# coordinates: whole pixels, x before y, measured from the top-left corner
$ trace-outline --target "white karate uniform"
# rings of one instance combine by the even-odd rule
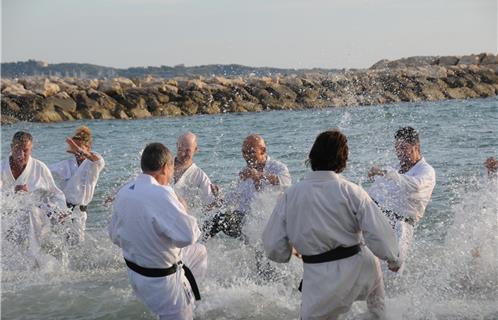
[[[190,268],[198,283],[205,273],[207,266],[207,253],[204,246],[195,243],[201,234],[195,218],[187,213],[179,201],[171,186],[161,186],[151,175],[141,174],[133,181],[122,188],[114,201],[113,214],[109,229],[110,238],[117,245],[122,248],[124,258],[142,267],[149,268],[167,268],[180,261]],[[155,278],[142,276],[128,268],[128,274],[133,290],[140,300],[153,312],[159,315],[163,319],[192,319],[194,299],[190,286],[185,276],[182,268],[178,268],[177,272],[170,276]]]
[[[56,185],[49,169],[44,163],[32,157],[30,157],[24,170],[18,178],[14,180],[8,159],[4,160],[0,163],[0,168],[1,178],[0,189],[2,193],[2,197],[8,194],[13,194],[16,185],[22,185],[26,184],[28,188],[29,201],[25,201],[29,208],[25,208],[28,214],[28,225],[25,230],[27,239],[29,239],[28,248],[29,252],[36,258],[39,256],[41,244],[46,236],[50,231],[51,223],[48,215],[54,213],[60,212],[66,210],[66,201],[63,193]],[[20,209],[23,209],[23,203],[20,203]]]
[[[366,246],[362,245],[360,252],[348,258],[327,262],[312,264],[304,263],[301,312],[301,319],[336,319],[338,315],[347,312],[354,301],[366,299],[370,311],[380,317],[384,315],[384,286],[378,258],[400,264],[395,236],[387,219],[363,189],[331,171],[315,171],[307,174],[303,180],[288,189],[278,202],[263,232],[263,242],[265,251],[269,258],[277,262],[289,262],[293,246],[301,255],[315,255],[324,253],[340,246],[347,247],[366,242]]]
[[[86,227],[87,211],[81,211],[79,207],[81,205],[86,206],[91,202],[100,173],[106,164],[102,156],[97,154],[99,158],[96,162],[86,159],[79,165],[74,157],[67,159],[51,165],[49,167],[55,179],[58,183],[65,195],[67,203],[75,205],[72,215],[74,228],[79,240],[83,240]]]
[[[174,189],[178,196],[179,196],[186,200],[190,207],[194,207],[207,206],[215,201],[215,197],[212,192],[210,179],[205,172],[194,163],[193,163],[174,184]]]
[[[388,168],[385,176],[376,176],[375,181],[368,190],[369,195],[377,202],[382,209],[390,210],[403,217],[411,219],[415,223],[419,221],[424,215],[426,206],[430,200],[436,181],[435,170],[422,157],[409,171],[403,174],[399,173],[400,166],[398,165],[393,168]],[[399,245],[400,257],[404,262],[407,258],[413,237],[413,226],[407,222],[401,221],[396,221],[395,228]]]
[[[276,160],[272,160],[268,155],[263,172],[266,174],[276,175],[278,177],[279,185],[273,186],[267,181],[262,181],[260,190],[256,190],[253,179],[240,180],[234,196],[235,200],[231,200],[236,203],[236,211],[246,213],[250,211],[252,202],[257,192],[268,191],[280,191],[284,190],[292,184],[292,178],[286,165]]]

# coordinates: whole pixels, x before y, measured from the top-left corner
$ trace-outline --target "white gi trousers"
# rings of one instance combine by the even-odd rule
[[[134,292],[139,299],[154,313],[158,315],[161,320],[188,320],[193,319],[193,312],[195,299],[189,283],[184,274],[183,268],[179,267],[176,273],[165,277],[149,277],[143,276],[128,268],[128,276]],[[200,280],[204,277],[207,269],[207,251],[204,245],[196,243],[182,249],[182,261],[192,272],[199,286]]]

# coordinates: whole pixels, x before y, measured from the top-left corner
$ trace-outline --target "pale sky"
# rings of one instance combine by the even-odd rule
[[[116,67],[175,65],[229,64],[234,63],[252,66],[265,66],[291,68],[359,68],[368,67],[382,58],[392,59],[418,55],[460,55],[484,52],[497,53],[497,0],[238,0],[2,0],[2,63],[31,59],[42,60],[51,63],[71,62],[88,63]]]

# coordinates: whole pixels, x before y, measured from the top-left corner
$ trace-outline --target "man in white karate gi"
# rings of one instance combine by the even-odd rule
[[[292,184],[292,178],[286,165],[279,161],[272,159],[268,156],[265,141],[259,134],[251,134],[244,139],[242,147],[242,153],[247,165],[239,173],[239,182],[236,190],[228,198],[228,202],[234,205],[235,210],[223,213],[218,215],[213,219],[211,228],[208,234],[212,236],[221,231],[233,237],[240,237],[243,223],[246,216],[250,211],[255,197],[258,193],[269,192],[281,192]]]
[[[193,158],[198,150],[197,139],[196,135],[191,132],[186,132],[179,137],[177,141],[177,153],[175,158],[174,187],[175,192],[181,197],[187,201],[189,207],[207,207],[212,206],[215,202],[218,189],[216,185],[212,184],[210,179],[205,172],[194,163]]]
[[[174,162],[170,151],[161,143],[151,143],[144,149],[141,159],[141,166],[143,173],[120,190],[114,202],[112,219],[109,228],[110,239],[122,249],[131,286],[138,297],[148,308],[162,319],[193,319],[194,300],[200,298],[196,282],[204,276],[207,266],[207,254],[205,246],[195,243],[201,234],[194,216],[189,215],[170,185],[174,170]]]
[[[395,271],[400,267],[401,262],[398,258],[398,250],[394,234],[387,219],[363,189],[345,179],[340,174],[346,166],[348,155],[347,139],[339,130],[330,130],[322,133],[317,137],[309,155],[309,162],[313,171],[306,174],[304,179],[288,189],[278,202],[263,232],[263,246],[268,257],[277,262],[288,262],[292,254],[301,255],[304,265],[302,285],[302,301],[300,315],[300,319],[336,319],[339,315],[348,311],[354,301],[366,299],[371,318],[385,317],[384,298],[384,286],[378,258],[388,261],[390,270]]]
[[[412,242],[415,224],[423,217],[427,205],[430,200],[436,181],[435,170],[427,162],[421,154],[419,134],[414,128],[408,126],[399,129],[395,134],[395,151],[400,163],[393,168],[388,166],[384,169],[374,165],[368,173],[368,177],[375,180],[367,192],[387,216],[396,232],[399,245],[400,257],[405,262]]]
[[[105,165],[105,161],[101,155],[91,150],[93,141],[90,129],[86,125],[78,128],[72,138],[67,138],[68,150],[66,151],[75,155],[73,157],[48,166],[65,195],[68,208],[72,209],[72,220],[75,237],[74,242],[83,241],[86,227],[87,213],[87,208],[93,197],[99,176]]]
[[[26,226],[23,226],[23,231],[15,231],[14,233],[22,232],[24,234],[8,234],[7,237],[15,238],[22,241],[28,240],[28,251],[36,258],[38,257],[43,240],[50,231],[51,223],[51,219],[56,222],[61,220],[65,215],[66,201],[63,192],[56,185],[49,169],[44,163],[32,157],[31,156],[33,144],[33,139],[30,133],[23,131],[19,131],[14,134],[11,144],[11,153],[8,158],[0,163],[1,180],[0,185],[2,196],[17,193],[20,201],[20,208],[25,204],[30,205],[26,208],[28,215],[28,221]],[[23,197],[28,197],[23,200]]]

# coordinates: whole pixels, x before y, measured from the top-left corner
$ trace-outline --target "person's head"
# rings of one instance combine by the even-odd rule
[[[71,139],[81,148],[86,151],[91,151],[92,142],[93,142],[91,130],[89,127],[85,126],[81,126],[75,130],[75,132]],[[76,159],[80,162],[81,162],[86,159],[84,157],[80,155],[75,155]]]
[[[171,153],[167,147],[160,143],[150,143],[144,148],[141,158],[141,168],[144,174],[148,174],[152,176],[162,185],[166,185],[170,182],[173,172],[174,168],[174,164],[173,157]]]
[[[265,141],[260,135],[256,134],[251,134],[244,139],[242,147],[242,154],[248,166],[253,168],[260,167],[264,167],[267,159]]]
[[[27,164],[32,152],[32,145],[33,147],[32,141],[33,139],[31,134],[25,131],[19,131],[14,134],[12,139],[11,146],[11,154],[13,163],[18,167],[23,167]]]
[[[336,129],[332,129],[323,132],[318,135],[310,151],[309,156],[308,163],[311,167],[313,171],[333,171],[337,173],[341,173],[345,169],[348,158],[348,145],[346,136]]]
[[[197,139],[196,135],[191,132],[186,132],[179,137],[177,141],[177,149],[176,160],[178,164],[183,164],[192,161],[194,154],[198,151],[197,143]]]
[[[395,134],[395,151],[398,158],[401,164],[411,164],[415,163],[419,160],[421,156],[420,151],[420,145],[419,134],[413,127],[407,126],[408,127],[403,127],[397,130]]]

